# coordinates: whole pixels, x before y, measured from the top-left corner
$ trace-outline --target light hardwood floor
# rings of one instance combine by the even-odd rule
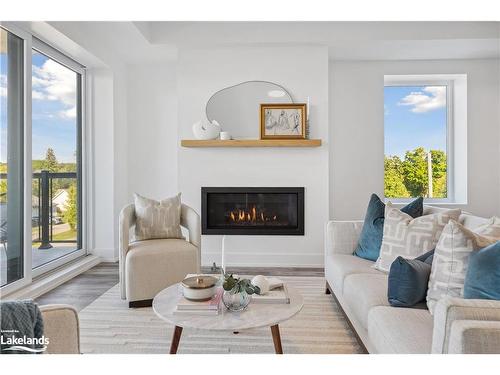
[[[118,269],[118,263],[101,263],[95,267],[70,280],[47,293],[39,297],[35,300],[39,305],[52,304],[68,304],[74,306],[79,312],[108,290],[119,282]],[[227,271],[236,274],[244,274],[253,275],[260,274],[268,276],[324,276],[323,268],[273,267],[265,267],[261,268],[249,267],[231,267]],[[203,267],[202,272],[211,274],[210,267]]]
[[[119,282],[118,267],[118,263],[102,263],[68,281],[34,300],[40,305],[53,304],[68,304],[74,306],[79,312],[108,290]]]

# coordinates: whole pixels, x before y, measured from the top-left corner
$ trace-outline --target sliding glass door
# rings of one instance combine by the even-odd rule
[[[81,136],[81,88],[82,74],[64,63],[67,59],[41,42],[34,40],[32,54],[32,231],[32,268],[37,269],[82,249],[81,237]]]
[[[24,183],[23,179],[24,109],[24,77],[23,73],[24,59],[24,43],[22,39],[4,29],[0,28],[0,148],[0,287],[22,279],[24,275],[23,220]]]
[[[0,23],[0,288],[3,295],[30,283],[33,278],[84,255],[83,192],[82,142],[84,97],[84,67],[15,25]]]

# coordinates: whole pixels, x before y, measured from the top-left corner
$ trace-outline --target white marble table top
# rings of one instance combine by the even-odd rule
[[[188,315],[174,314],[178,301],[182,296],[182,292],[180,284],[175,284],[161,291],[153,300],[153,310],[160,318],[174,325],[185,328],[191,328],[211,330],[218,330],[239,331],[248,329],[272,326],[291,318],[301,310],[303,306],[303,299],[296,289],[288,285],[287,288],[290,300],[290,304],[273,304],[255,303],[251,302],[246,309],[240,312],[234,312],[228,311],[221,300],[220,310],[218,315]]]

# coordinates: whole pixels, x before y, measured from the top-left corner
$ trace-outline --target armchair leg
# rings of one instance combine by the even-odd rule
[[[129,308],[134,308],[151,307],[152,305],[153,299],[145,299],[147,300],[129,301]]]

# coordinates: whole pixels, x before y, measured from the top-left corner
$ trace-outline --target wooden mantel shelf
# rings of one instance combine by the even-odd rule
[[[181,140],[181,146],[184,147],[224,147],[320,147],[322,142],[321,139],[268,139],[264,140],[256,139],[244,139],[222,140],[217,139],[215,140]]]

